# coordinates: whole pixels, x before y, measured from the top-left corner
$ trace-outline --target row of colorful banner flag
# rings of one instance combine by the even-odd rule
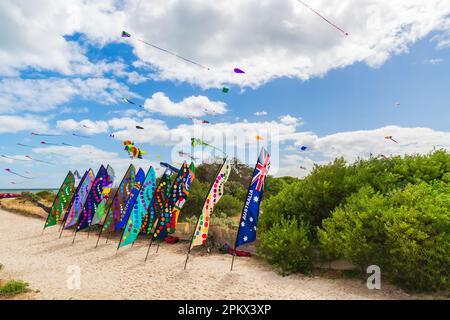
[[[106,168],[102,165],[95,176],[92,169],[87,170],[78,182],[73,173],[69,172],[59,189],[45,223],[44,229],[61,223],[61,229],[60,238],[65,229],[74,228],[73,242],[79,231],[89,229],[95,225],[100,225],[99,240],[103,233],[107,232],[108,236],[117,231],[122,232],[117,249],[135,242],[140,234],[150,236],[149,249],[152,242],[169,237],[176,229],[181,210],[188,199],[191,185],[195,178],[195,166],[193,162],[188,166],[185,161],[179,170],[171,166],[161,163],[165,170],[158,183],[154,168],[150,167],[146,174],[141,168],[137,172],[135,167],[131,164],[119,184],[115,187],[116,180],[114,170],[108,164]],[[270,166],[270,156],[266,150],[262,148],[250,182],[243,208],[235,243],[234,249],[240,246],[255,241],[260,206],[264,189],[264,181],[268,174]],[[205,244],[207,240],[211,217],[214,210],[224,193],[224,187],[231,172],[231,161],[226,157],[217,172],[207,195],[192,236],[186,259],[186,264],[193,247]],[[171,183],[171,175],[176,172],[175,180]],[[110,193],[115,189],[114,195]]]

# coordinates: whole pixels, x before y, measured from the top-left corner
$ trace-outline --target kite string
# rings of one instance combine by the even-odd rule
[[[349,35],[348,33],[323,16],[318,12],[309,6],[305,3],[300,0],[296,0],[299,2],[309,9],[321,18],[340,31],[347,36]]]
[[[210,70],[210,68],[200,64],[187,58],[186,58],[175,53],[147,42],[141,39],[139,39],[137,40],[152,47],[167,53],[172,55],[185,61],[193,64],[208,70]]]

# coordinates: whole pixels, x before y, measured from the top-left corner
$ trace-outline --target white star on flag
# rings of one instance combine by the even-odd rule
[[[254,202],[258,202],[259,201],[259,197],[257,196],[256,196],[253,198]]]
[[[244,242],[246,242],[248,239],[248,237],[246,236],[243,237]]]
[[[253,222],[253,217],[250,217],[249,220],[251,222]]]
[[[241,226],[244,227],[245,227],[245,222],[241,222]]]

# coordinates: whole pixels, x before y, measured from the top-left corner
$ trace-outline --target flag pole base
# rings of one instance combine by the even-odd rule
[[[232,261],[231,265],[230,272],[233,271],[233,268],[235,257],[237,255],[233,254]]]

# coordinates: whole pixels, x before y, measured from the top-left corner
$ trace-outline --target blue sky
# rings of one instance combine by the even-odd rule
[[[33,36],[33,30],[25,28],[0,51],[13,57],[0,72],[0,153],[17,160],[0,158],[0,188],[58,187],[68,169],[82,172],[91,166],[96,170],[102,164],[111,163],[119,177],[131,161],[141,167],[158,166],[159,160],[176,164],[184,159],[176,155],[178,150],[192,151],[187,144],[177,144],[174,140],[202,134],[206,140],[221,147],[243,149],[241,145],[233,147],[230,139],[246,136],[250,157],[240,159],[253,165],[259,146],[267,144],[280,146],[273,149],[273,174],[304,176],[314,163],[325,163],[340,155],[351,162],[358,157],[382,154],[389,155],[430,152],[434,146],[445,148],[450,145],[448,126],[450,115],[450,70],[448,36],[448,14],[442,13],[443,2],[436,1],[435,7],[429,6],[430,16],[417,18],[411,13],[407,16],[398,15],[398,24],[403,25],[408,21],[411,28],[404,31],[380,30],[380,34],[366,41],[348,26],[350,38],[343,37],[306,12],[295,13],[324,32],[320,44],[314,36],[302,34],[299,40],[310,41],[308,45],[286,49],[291,56],[282,51],[283,60],[269,53],[279,50],[279,30],[272,28],[261,42],[269,54],[250,45],[244,49],[241,57],[228,60],[226,54],[217,60],[213,44],[206,53],[190,45],[175,45],[184,41],[175,28],[167,31],[171,38],[164,45],[178,52],[185,50],[189,57],[197,57],[209,65],[218,65],[210,71],[198,70],[184,62],[133,41],[134,34],[140,30],[137,22],[127,22],[127,16],[136,14],[134,1],[124,1],[130,11],[113,6],[133,35],[132,40],[119,38],[122,26],[102,26],[102,31],[81,22],[59,34],[50,35],[49,47],[65,54],[49,53],[48,57],[36,47],[27,47],[27,37]],[[148,153],[143,160],[130,160],[120,142],[129,138]],[[247,72],[244,76],[230,73],[230,66],[239,66]],[[56,137],[35,137],[31,132],[60,134]],[[55,163],[51,165],[25,159],[25,155]],[[212,124],[195,125],[190,118],[209,120]],[[40,141],[55,143],[64,142],[72,146],[45,146]],[[422,23],[432,15],[437,21],[435,26],[429,26]],[[123,102],[122,97],[144,105],[144,109]],[[26,179],[7,173],[6,168],[33,179]],[[7,2],[5,12],[9,12],[17,4]],[[385,139],[386,134],[394,136],[400,144]],[[211,154],[206,150],[201,161],[209,161]],[[48,11],[48,17],[62,13],[56,9]],[[258,143],[254,137],[260,133],[266,139]],[[57,7],[55,2],[42,0],[51,8]],[[221,133],[227,138],[226,142],[216,140]],[[25,12],[23,17],[34,18],[35,13]],[[231,88],[229,93],[221,92],[222,85]],[[151,7],[137,10],[153,14]],[[305,153],[298,150],[303,144],[309,148]],[[102,21],[104,13],[101,7],[97,17]],[[30,144],[35,148],[21,147],[16,143]],[[16,30],[13,22],[5,30]],[[268,127],[275,136],[266,136]],[[389,39],[381,47],[379,39]],[[207,41],[202,38],[197,42],[199,46]],[[145,128],[141,131],[134,128],[138,124]],[[73,137],[73,132],[87,137]],[[201,156],[200,149],[195,149],[196,156]],[[313,55],[322,58],[314,62]]]

